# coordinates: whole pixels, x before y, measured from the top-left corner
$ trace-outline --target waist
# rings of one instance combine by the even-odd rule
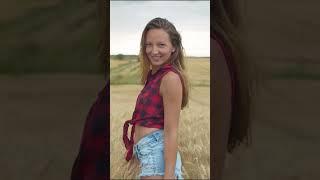
[[[147,145],[151,142],[154,142],[163,141],[164,136],[163,135],[163,130],[161,129],[157,129],[147,134],[137,141],[134,146],[137,146],[142,148],[143,146]]]
[[[143,119],[136,119],[128,120],[124,123],[123,130],[123,141],[127,150],[126,156],[126,160],[129,161],[132,157],[134,141],[135,128],[138,124],[146,127],[162,129],[164,128],[163,122],[157,123],[150,123],[142,122],[147,119],[149,118],[145,118]],[[128,136],[128,129],[130,124],[133,125],[130,134],[130,139]],[[138,142],[138,137],[137,140]]]
[[[160,119],[160,121],[156,119],[144,118],[140,118],[142,119],[136,119],[128,120],[124,123],[123,130],[123,138],[124,144],[125,144],[127,149],[134,144],[135,139],[135,135],[137,137],[136,139],[138,140],[143,136],[153,131],[164,128],[164,124],[163,119]],[[142,132],[138,134],[142,134],[137,136],[136,135],[135,128],[137,126],[138,128],[142,128],[144,129],[139,131]],[[130,135],[130,139],[128,136],[128,130],[131,123],[132,127]]]
[[[144,137],[156,131],[159,131],[159,129],[164,129],[161,127],[147,127],[141,126],[137,124],[135,128],[134,139],[135,144]]]

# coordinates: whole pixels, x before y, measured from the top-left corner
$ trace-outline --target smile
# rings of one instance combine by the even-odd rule
[[[150,58],[155,59],[160,59],[162,57],[160,56],[153,56]]]

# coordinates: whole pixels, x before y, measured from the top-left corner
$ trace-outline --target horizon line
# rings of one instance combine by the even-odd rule
[[[129,56],[139,56],[135,54],[124,54],[120,53],[118,54],[110,54],[110,56],[116,56],[122,54],[120,55]],[[210,58],[210,56],[199,56],[193,55],[189,55],[187,56],[183,56],[186,57],[192,57],[205,58]]]

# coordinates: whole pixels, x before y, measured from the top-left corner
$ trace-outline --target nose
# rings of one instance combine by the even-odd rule
[[[159,53],[159,51],[157,47],[155,46],[153,47],[152,48],[151,53],[154,55]]]

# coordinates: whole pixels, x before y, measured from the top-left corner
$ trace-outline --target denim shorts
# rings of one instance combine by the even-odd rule
[[[164,169],[165,165],[164,158],[164,141],[163,130],[157,130],[145,136],[141,139],[139,140],[137,144],[134,145],[134,155],[136,156],[140,163],[140,168],[141,174],[140,172],[139,177],[148,176],[163,176],[164,174]],[[177,156],[175,170],[175,176],[179,179],[183,179],[182,174],[182,166],[181,157],[179,152],[177,152]]]

